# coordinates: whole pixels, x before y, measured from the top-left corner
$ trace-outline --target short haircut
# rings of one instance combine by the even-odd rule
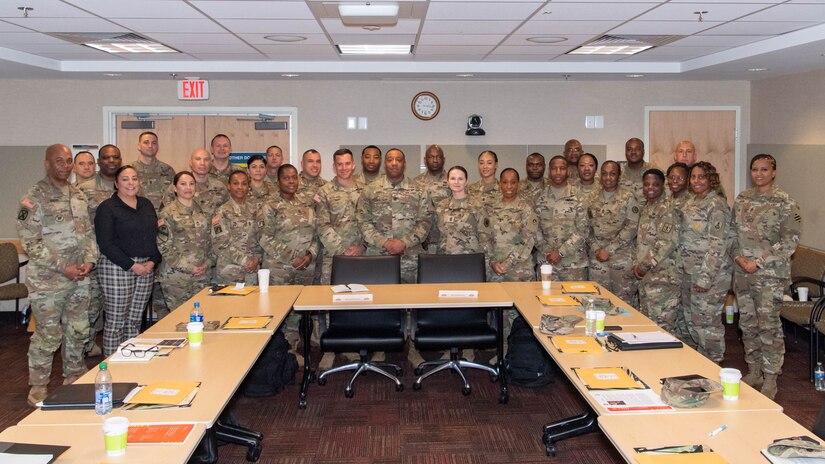
[[[349,154],[347,155],[353,156],[353,153],[347,148],[343,148],[336,150],[333,154],[333,163],[338,157],[343,156]]]
[[[98,151],[98,156],[100,156],[100,153],[105,149],[110,148],[114,148],[118,153],[119,154],[121,153],[119,148],[116,146],[112,144],[107,144],[102,146],[101,146]]]
[[[230,174],[227,180],[227,184],[231,182],[233,177],[235,176],[239,176],[241,175],[245,177],[249,180],[249,176],[247,172],[243,170],[237,169],[230,173]]]
[[[282,164],[278,169],[278,178],[280,178],[282,174],[282,172],[286,170],[287,169],[292,169],[296,171],[296,173],[298,172],[297,168],[291,164],[287,163],[286,164]]]
[[[280,146],[276,145],[272,145],[268,147],[266,147],[268,148],[264,151],[267,152],[271,149],[276,148],[283,153],[283,151]]]
[[[517,170],[513,168],[507,168],[503,170],[502,170],[499,176],[499,179],[502,179],[505,173],[510,172],[514,173],[516,177],[517,180],[521,180],[519,174]]]
[[[382,154],[382,152],[380,148],[374,145],[368,145],[362,149],[362,156],[364,155],[366,150],[369,149],[374,149],[378,151],[380,157]]]
[[[562,155],[555,155],[548,161],[548,165],[552,165],[553,161],[558,160],[563,160],[566,166],[567,164],[567,158]]]
[[[87,151],[79,151],[81,152],[76,153],[74,157],[74,161],[76,162],[78,157],[82,154],[87,154],[93,157],[94,160],[94,156],[91,152]]]
[[[531,157],[539,157],[541,160],[543,165],[544,164],[545,160],[544,156],[541,153],[535,152],[528,155],[527,158],[528,159]]]
[[[320,152],[319,152],[315,149],[311,148],[302,153],[302,160],[307,156],[305,155],[312,153],[317,153],[320,157]]]
[[[454,170],[458,170],[462,172],[464,175],[466,180],[468,178],[468,174],[466,169],[463,166],[457,165],[448,169],[447,174],[448,178],[450,173],[450,172]]]
[[[656,168],[652,168],[647,170],[643,173],[642,179],[649,175],[653,175],[657,177],[663,184],[665,180],[665,174],[660,170]]]
[[[216,135],[211,139],[210,146],[214,145],[216,139],[221,138],[226,138],[230,143],[231,145],[231,140],[227,135],[220,133]]]
[[[607,160],[609,161],[604,162],[602,166],[602,169],[611,164],[616,166],[618,175],[621,176],[621,168],[620,164],[616,161],[612,160]]]
[[[159,139],[159,138],[156,133],[155,133],[151,131],[145,131],[141,133],[140,132],[138,139],[140,142],[145,135],[149,135],[153,136],[157,139]]]

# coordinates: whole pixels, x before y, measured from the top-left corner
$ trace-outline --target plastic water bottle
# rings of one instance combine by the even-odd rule
[[[595,308],[595,302],[592,297],[588,297],[585,299],[584,306],[586,319],[585,322],[585,336],[595,336],[597,331],[596,327],[597,321],[597,316]]]
[[[112,374],[108,371],[106,361],[99,364],[99,371],[95,379],[95,412],[99,415],[104,415],[112,412]]]
[[[818,362],[816,368],[814,372],[814,377],[815,389],[818,391],[825,391],[825,370],[823,370],[822,362]]]
[[[194,302],[193,308],[190,312],[190,322],[199,322],[203,323],[204,319],[204,315],[199,302]]]

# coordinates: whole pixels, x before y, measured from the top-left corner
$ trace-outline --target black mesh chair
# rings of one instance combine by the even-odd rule
[[[414,340],[417,348],[424,351],[450,349],[450,360],[427,361],[416,367],[415,374],[419,376],[413,385],[414,390],[419,390],[424,379],[440,371],[453,370],[460,376],[464,384],[462,393],[468,396],[471,392],[471,387],[462,369],[467,368],[481,369],[489,373],[493,382],[498,378],[498,370],[486,365],[467,361],[458,357],[462,349],[482,349],[495,348],[497,343],[497,329],[489,323],[490,308],[446,308],[418,310]],[[484,254],[445,255],[419,255],[418,268],[418,283],[463,283],[482,282],[486,281]],[[426,368],[432,369],[425,373]]]
[[[324,385],[328,375],[343,371],[355,371],[345,390],[345,396],[350,399],[353,395],[353,385],[358,376],[367,371],[375,372],[395,382],[396,391],[403,391],[403,385],[399,378],[402,374],[402,369],[397,365],[389,363],[368,361],[368,356],[377,351],[398,352],[403,350],[405,342],[404,324],[405,320],[405,312],[401,310],[337,310],[329,312],[329,326],[319,337],[322,352],[358,352],[360,357],[359,361],[330,369],[320,374],[317,384]],[[400,257],[396,255],[390,256],[365,256],[359,257],[333,256],[331,280],[332,285],[354,283],[367,284],[400,284]]]

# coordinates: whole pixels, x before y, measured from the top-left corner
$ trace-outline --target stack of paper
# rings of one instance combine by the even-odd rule
[[[580,306],[581,303],[573,297],[566,295],[537,295],[537,297],[542,304],[546,306]]]
[[[222,327],[222,329],[229,330],[238,330],[263,329],[270,323],[274,316],[255,316],[243,317],[235,316],[229,318]]]
[[[190,406],[198,391],[201,382],[157,382],[145,386],[139,387],[136,392],[126,399],[124,409],[153,409]]]
[[[562,291],[565,293],[571,293],[594,294],[600,294],[600,289],[590,282],[582,282],[575,281],[571,282],[562,282]]]
[[[247,295],[253,292],[259,288],[256,286],[247,286],[242,283],[238,283],[234,286],[226,286],[212,294],[219,295],[229,295],[242,296]]]
[[[130,425],[128,431],[127,443],[130,445],[137,444],[183,444],[190,434],[193,429],[195,424],[190,423],[186,424],[163,424],[141,425]]]
[[[602,353],[606,351],[604,347],[593,337],[564,335],[559,336],[552,336],[551,341],[558,350],[563,353],[583,353],[587,354]]]

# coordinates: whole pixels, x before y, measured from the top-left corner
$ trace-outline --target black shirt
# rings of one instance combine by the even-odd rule
[[[131,258],[148,258],[156,264],[160,263],[162,258],[157,246],[158,220],[155,208],[149,200],[143,197],[137,197],[137,207],[133,208],[122,201],[115,192],[112,197],[101,203],[97,210],[94,223],[97,241],[101,253],[112,262],[128,272],[136,262]]]

